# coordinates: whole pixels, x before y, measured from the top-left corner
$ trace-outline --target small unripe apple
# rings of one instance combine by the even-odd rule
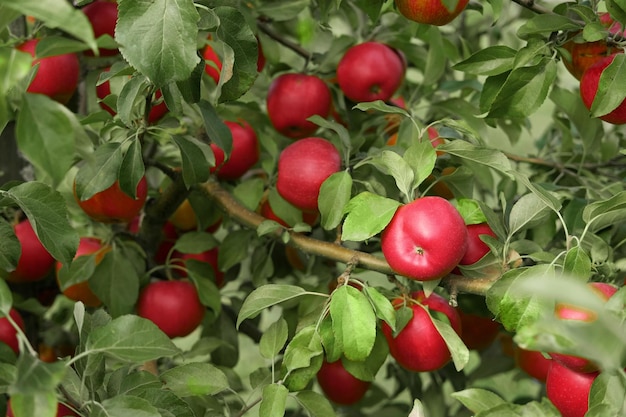
[[[377,100],[387,101],[392,97],[403,81],[405,72],[405,65],[402,57],[396,50],[383,43],[371,41],[355,45],[346,51],[337,66],[337,81],[341,90],[347,98],[355,102],[369,102]]]
[[[441,26],[451,22],[466,8],[469,0],[459,0],[454,10],[449,10],[445,5],[442,0],[395,0],[395,4],[399,12],[408,19],[420,23]]]
[[[316,76],[296,73],[287,73],[279,76],[272,81],[267,94],[267,110],[269,119],[276,130],[287,137],[294,138],[301,138],[311,135],[318,129],[318,125],[306,119],[317,114],[325,119],[330,113],[332,105],[331,93],[326,83]]]
[[[287,146],[279,156],[276,186],[279,194],[288,202],[305,212],[314,212],[318,210],[318,197],[322,183],[332,174],[339,171],[341,167],[341,159],[338,149],[330,142],[320,137],[309,137],[297,141]]]
[[[51,271],[54,265],[55,260],[42,244],[29,221],[26,219],[21,221],[14,226],[14,232],[21,246],[21,252],[16,269],[10,272],[7,277],[7,280],[15,283],[39,281],[48,275]]]
[[[17,47],[18,50],[29,53],[34,59],[32,63],[33,66],[38,66],[37,72],[27,89],[28,92],[46,95],[54,100],[64,104],[68,102],[75,92],[78,85],[80,74],[80,67],[78,58],[76,54],[70,53],[40,58],[36,58],[36,47],[41,39],[32,39],[23,43]]]

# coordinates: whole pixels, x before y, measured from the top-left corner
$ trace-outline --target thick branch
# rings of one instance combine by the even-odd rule
[[[385,259],[363,252],[347,248],[338,244],[315,239],[293,231],[288,231],[290,238],[288,244],[308,253],[344,263],[353,263],[363,268],[389,275],[395,274]],[[226,190],[220,186],[218,182],[210,181],[203,184],[201,188],[208,197],[213,199],[232,219],[246,227],[256,229],[266,218],[244,207]],[[481,279],[470,279],[455,275],[450,275],[442,280],[442,285],[456,292],[464,292],[483,295],[497,278]],[[281,238],[285,230],[278,230],[270,236],[277,239]]]

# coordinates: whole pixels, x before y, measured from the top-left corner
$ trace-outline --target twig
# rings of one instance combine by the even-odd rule
[[[512,1],[536,13],[541,14],[552,14],[554,13],[550,10],[540,5],[536,4],[534,0],[514,0]]]
[[[292,50],[297,54],[305,59],[307,62],[311,59],[312,55],[310,52],[300,46],[300,45],[285,38],[275,31],[271,27],[265,20],[260,19],[257,21],[257,25],[260,30],[269,37],[275,40],[284,46]]]

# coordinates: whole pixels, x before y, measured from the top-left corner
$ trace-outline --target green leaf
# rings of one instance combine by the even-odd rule
[[[182,253],[197,254],[210,250],[216,247],[219,243],[213,235],[209,233],[201,231],[190,231],[183,234],[177,239],[174,245],[174,249]]]
[[[562,206],[559,198],[552,193],[546,190],[540,185],[536,183],[531,182],[529,178],[525,175],[516,171],[512,171],[512,174],[523,184],[547,206],[554,212],[559,212]]]
[[[481,49],[463,61],[457,63],[452,67],[456,70],[477,75],[497,75],[513,69],[513,65],[517,51],[507,46],[501,45],[497,45]]]
[[[96,44],[91,24],[84,13],[83,13],[64,0],[21,0],[16,2],[11,0],[0,0],[0,5],[14,10],[25,16],[32,16],[45,23],[47,27],[52,29],[59,28],[83,41],[93,50],[97,50]]]
[[[207,100],[201,100],[197,105],[203,120],[205,130],[208,137],[211,142],[215,143],[218,147],[224,151],[225,155],[230,155],[232,148],[232,134],[230,130],[218,115],[214,107]]]
[[[123,315],[131,312],[137,300],[139,293],[139,276],[132,262],[122,248],[118,246],[114,250],[107,252],[95,269],[90,279],[89,284],[94,293],[108,308],[111,315],[115,317]]]
[[[20,51],[14,48],[2,47],[0,50],[0,74],[3,74],[0,78],[0,97],[3,97],[10,89],[19,84],[20,80],[24,79],[29,73],[31,69],[32,57],[28,53]]]
[[[403,158],[412,169],[414,173],[414,180],[411,189],[411,194],[433,171],[437,157],[436,152],[429,140],[427,139],[411,145],[404,153]]]
[[[550,13],[551,14],[538,14],[529,19],[518,29],[517,34],[520,38],[525,39],[535,35],[545,34],[548,35],[553,32],[564,31],[570,31],[580,29],[580,25],[574,22],[568,17]]]
[[[264,310],[272,306],[308,294],[302,287],[290,285],[269,284],[260,287],[251,292],[245,300],[240,310],[237,321],[237,327],[246,319],[255,317]]]
[[[318,115],[314,115],[306,119],[312,122],[323,128],[332,130],[338,135],[341,143],[346,150],[351,149],[352,145],[352,140],[350,134],[346,128],[346,127],[334,120],[325,119]]]
[[[626,97],[626,89],[623,87],[626,82],[626,61],[622,54],[615,54],[611,63],[603,70],[599,80],[598,89],[590,109],[592,117],[599,117],[607,114],[614,110],[623,102]]]
[[[478,224],[483,223],[488,221],[480,206],[478,201],[471,199],[465,198],[461,198],[457,200],[456,208],[459,212],[463,218],[466,225]]]
[[[199,21],[199,15],[192,0],[158,0],[150,1],[118,0],[119,16],[115,32],[115,36],[120,45],[120,51],[129,64],[145,75],[159,88],[171,82],[180,81],[189,78],[200,60],[197,52],[195,40],[198,34],[197,22]]]
[[[470,355],[469,350],[454,329],[447,323],[432,316],[433,323],[444,340],[451,354],[453,362],[457,371],[461,371],[466,366],[469,361]]]
[[[259,415],[265,417],[282,417],[285,415],[287,396],[288,398],[289,390],[284,385],[276,384],[271,384],[264,387],[259,411]]]
[[[210,395],[214,395],[229,388],[228,380],[223,371],[211,364],[207,363],[189,363],[166,370],[160,375],[160,379],[164,382],[164,389],[170,390],[179,397],[186,397]]]
[[[255,36],[242,13],[234,7],[221,6],[214,9],[220,21],[220,25],[217,30],[217,37],[227,44],[234,55],[229,59],[228,53],[224,58],[221,73],[221,79],[228,79],[222,86],[219,101],[224,102],[236,100],[251,88],[257,76],[258,43]]]
[[[218,259],[218,269],[222,271],[226,271],[233,266],[238,264],[244,260],[249,256],[248,245],[256,234],[256,232],[252,230],[243,229],[232,231],[221,241]]]
[[[342,239],[345,241],[360,241],[367,240],[383,230],[391,220],[396,210],[401,205],[398,201],[365,191],[359,194],[351,199],[346,208],[347,215],[343,225]]]
[[[391,151],[383,150],[381,154],[366,160],[355,166],[355,169],[364,164],[372,164],[383,173],[387,175],[391,175],[394,179],[398,188],[409,201],[412,200],[412,194],[415,177],[414,171],[407,161],[404,160],[398,153]]]
[[[147,400],[136,396],[126,395],[121,395],[109,398],[108,398],[100,402],[98,407],[94,407],[90,417],[107,417],[111,416],[122,417],[162,417],[161,413]]]
[[[19,149],[36,168],[52,178],[56,186],[61,182],[74,162],[75,143],[74,126],[70,119],[73,115],[62,105],[42,94],[25,93],[22,105],[18,114],[16,128],[16,138]]]
[[[505,155],[499,150],[478,146],[462,140],[454,140],[438,146],[438,150],[442,151],[468,161],[486,166],[506,175],[507,177],[511,177],[511,166],[509,161]]]
[[[489,104],[488,108],[482,109],[488,113],[486,117],[495,118],[521,118],[529,116],[537,110],[545,100],[551,87],[554,83],[557,73],[557,64],[552,60],[545,60],[535,66],[517,68],[510,72],[505,82],[500,86],[497,94]]]
[[[259,345],[259,349],[262,356],[267,359],[273,359],[282,349],[287,341],[288,335],[288,329],[287,322],[282,318],[273,323],[262,335]]]
[[[233,191],[234,197],[242,203],[247,208],[252,211],[257,209],[263,197],[265,189],[265,180],[258,178],[250,178],[243,181],[238,184]]]
[[[404,109],[398,106],[388,104],[381,100],[376,100],[371,102],[361,102],[356,104],[353,108],[358,110],[365,111],[374,110],[386,113],[396,114],[400,114],[406,117],[410,117],[410,114]]]
[[[313,417],[335,417],[336,414],[329,400],[323,395],[314,391],[305,390],[297,393],[295,398],[311,415]]]
[[[17,265],[21,252],[21,245],[15,234],[12,226],[7,221],[0,220],[0,270],[7,271],[11,271],[15,269]]]
[[[509,224],[508,226],[510,235],[526,230],[542,223],[548,218],[551,212],[549,207],[545,204],[545,201],[541,199],[536,194],[530,193],[522,196],[512,207],[509,216]]]
[[[344,214],[344,209],[350,199],[352,187],[352,176],[346,171],[342,171],[333,174],[322,183],[318,199],[319,210],[321,214],[321,224],[324,229],[329,230],[336,228],[340,223]]]
[[[13,302],[13,297],[10,289],[8,285],[5,280],[0,280],[0,314],[5,316],[9,315]]]
[[[78,246],[79,238],[77,232],[69,223],[65,201],[59,193],[43,183],[32,181],[15,186],[1,194],[10,198],[23,210],[42,244],[54,258],[64,263],[71,262]]]
[[[621,191],[608,199],[597,201],[590,203],[583,209],[582,216],[583,219],[588,226],[590,231],[593,232],[600,230],[608,226],[622,222],[626,219],[626,191]]]
[[[269,0],[261,3],[257,10],[260,15],[265,15],[278,22],[290,20],[296,18],[299,13],[307,7],[309,6],[309,0]]]
[[[141,141],[137,140],[133,140],[130,144],[122,161],[118,176],[120,189],[129,196],[135,199],[138,185],[145,173],[145,167],[143,162]]]
[[[183,136],[173,135],[172,139],[179,149],[182,161],[182,171],[185,184],[188,188],[198,183],[205,182],[209,177],[211,167],[215,165],[215,160],[213,152],[209,146],[190,136]]]
[[[90,353],[102,352],[108,356],[124,361],[137,362],[144,362],[178,354],[179,350],[165,334],[151,321],[135,315],[125,315],[114,319],[106,325],[95,329],[89,334],[86,346],[86,350]]]
[[[585,283],[591,275],[591,270],[592,266],[590,257],[585,250],[578,246],[576,246],[567,251],[564,261],[564,271],[580,278]]]
[[[376,337],[376,316],[368,299],[362,292],[349,285],[345,285],[338,288],[332,294],[330,306],[330,313],[332,320],[332,327],[336,338],[340,340],[344,354],[348,359],[356,361],[363,361],[368,357],[372,350]]]
[[[425,417],[425,411],[424,406],[420,400],[419,399],[415,399],[413,403],[413,407],[408,417]]]
[[[188,403],[173,393],[159,388],[142,388],[135,395],[149,402],[152,406],[156,407],[161,414],[161,417],[197,417]]]
[[[66,369],[65,363],[61,361],[50,363],[46,363],[31,355],[24,354],[19,356],[16,365],[17,370],[15,382],[9,388],[9,394],[14,394],[33,395],[47,392],[54,391],[63,379]]]
[[[123,148],[119,142],[108,142],[98,147],[85,165],[81,166],[76,175],[75,180],[75,186],[76,194],[81,201],[88,199],[97,193],[110,187],[118,178],[119,170],[123,160]]]
[[[22,394],[16,393],[11,395],[11,408],[15,417],[29,417],[33,416],[42,417],[55,417],[57,414],[57,396],[55,391],[51,389],[47,391],[30,394]]]
[[[626,4],[624,4],[623,0],[605,0],[607,10],[612,18],[622,23],[626,22]]]
[[[445,51],[444,44],[444,38],[438,27],[430,25],[428,29],[427,37],[429,46],[424,71],[424,85],[430,85],[439,82],[446,70],[446,62],[447,64],[446,54],[441,52]],[[459,0],[449,0],[456,2]]]
[[[313,325],[304,328],[295,334],[293,338],[286,347],[283,359],[283,366],[290,372],[296,370],[311,367],[313,364],[315,368],[311,373],[315,374],[321,365],[321,361],[317,362],[313,362],[314,357],[321,359],[323,352],[323,348],[320,336]]]
[[[479,388],[468,388],[451,394],[453,398],[459,401],[467,408],[471,411],[476,414],[486,411],[506,403],[506,401],[498,395],[491,391]]]
[[[616,373],[602,372],[593,382],[589,395],[589,407],[591,412],[597,406],[612,407],[612,413],[596,414],[597,416],[604,415],[623,415],[626,410],[626,377],[623,372]]]
[[[367,297],[368,297],[374,308],[376,316],[387,323],[393,331],[395,331],[396,323],[396,316],[395,309],[388,298],[381,294],[375,287],[366,286],[362,289]]]

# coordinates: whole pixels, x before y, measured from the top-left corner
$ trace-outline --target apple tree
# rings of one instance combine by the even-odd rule
[[[17,417],[88,416],[92,417],[329,416],[617,416],[626,415],[626,186],[626,58],[625,0],[578,1],[486,0],[0,0],[0,118],[2,175],[0,233],[0,412]]]

